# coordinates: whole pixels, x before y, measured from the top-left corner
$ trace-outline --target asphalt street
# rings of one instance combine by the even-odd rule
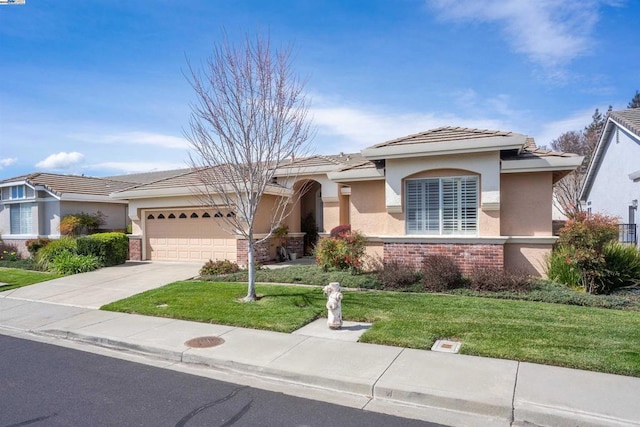
[[[0,335],[0,427],[35,426],[294,426],[436,426],[427,423],[309,400],[224,382],[52,345]]]

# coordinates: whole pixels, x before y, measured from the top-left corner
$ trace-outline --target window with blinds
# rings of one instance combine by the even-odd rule
[[[14,204],[10,206],[10,230],[11,234],[32,234],[32,225],[33,221],[32,214],[32,204]]]
[[[474,176],[435,178],[406,180],[406,228],[407,234],[455,235],[476,235],[478,228],[478,177]]]

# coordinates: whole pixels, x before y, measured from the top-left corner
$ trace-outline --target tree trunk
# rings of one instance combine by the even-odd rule
[[[249,239],[248,250],[248,263],[247,267],[248,271],[248,289],[247,294],[243,301],[248,302],[256,301],[255,282],[255,272],[254,249],[253,239],[251,235]]]

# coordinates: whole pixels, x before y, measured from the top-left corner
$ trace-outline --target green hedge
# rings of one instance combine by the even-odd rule
[[[127,260],[129,243],[128,238],[124,233],[110,232],[106,233],[99,233],[87,236],[82,236],[77,239],[77,252],[81,255],[92,255],[97,257],[104,266],[110,266],[122,264]]]

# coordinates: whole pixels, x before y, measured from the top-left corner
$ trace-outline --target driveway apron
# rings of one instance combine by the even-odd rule
[[[0,293],[0,298],[4,298],[43,302],[87,308],[97,309],[106,304],[115,301],[152,289],[157,288],[175,281],[190,279],[198,275],[198,271],[201,265],[196,263],[142,262],[128,262],[121,265],[101,269],[96,271],[68,276]]]

